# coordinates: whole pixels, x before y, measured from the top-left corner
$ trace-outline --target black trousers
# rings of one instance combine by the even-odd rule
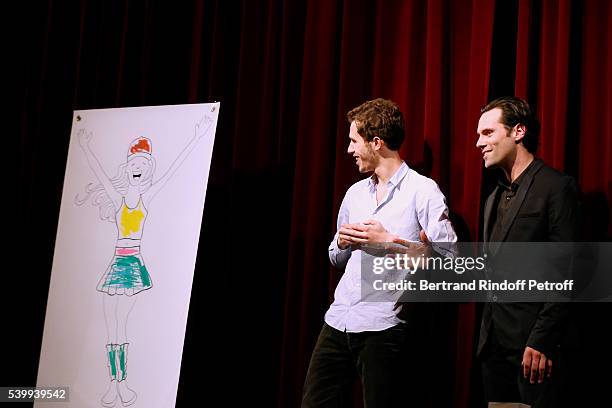
[[[418,368],[411,357],[415,350],[409,350],[409,333],[404,323],[385,330],[376,332],[349,333],[343,332],[324,324],[312,355],[303,391],[302,408],[344,407],[349,406],[355,379],[359,377],[362,383],[364,403],[366,408],[389,408],[400,407],[405,408],[412,405],[407,401],[414,401],[418,390],[414,381]]]
[[[483,351],[481,356],[482,362],[482,375],[486,399],[490,402],[521,402],[529,405],[533,408],[562,407],[569,406],[570,401],[569,397],[572,385],[567,383],[567,365],[562,353],[552,356],[553,365],[551,378],[545,378],[542,383],[530,384],[529,377],[524,378],[521,364],[524,350],[509,350],[500,346],[493,335]]]

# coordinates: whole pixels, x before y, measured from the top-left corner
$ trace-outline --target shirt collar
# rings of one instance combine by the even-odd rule
[[[538,159],[534,159],[517,178],[514,182],[510,182],[504,174],[502,173],[501,177],[498,180],[498,185],[503,188],[515,192],[519,189],[520,184],[529,172]]]
[[[408,173],[409,167],[403,160],[402,163],[398,169],[388,181],[393,187],[397,187],[398,185],[406,175]],[[368,182],[368,186],[370,189],[375,188],[377,182],[377,178],[375,173],[369,177]]]

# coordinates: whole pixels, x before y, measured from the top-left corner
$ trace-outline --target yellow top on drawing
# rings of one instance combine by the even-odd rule
[[[146,215],[142,206],[141,200],[139,200],[137,207],[132,209],[126,205],[124,200],[121,208],[118,214],[117,220],[120,231],[121,238],[141,238],[142,229]]]

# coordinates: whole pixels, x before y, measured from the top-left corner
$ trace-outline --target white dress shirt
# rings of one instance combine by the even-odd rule
[[[419,241],[419,233],[423,229],[431,242],[449,243],[456,242],[457,238],[449,219],[445,198],[434,181],[411,170],[404,162],[387,183],[387,194],[377,205],[376,196],[376,180],[375,175],[360,181],[351,186],[346,193],[341,205],[337,221],[337,230],[344,223],[359,223],[371,219],[379,221],[387,231],[410,241]],[[337,268],[345,267],[345,271],[335,291],[334,301],[325,315],[325,322],[338,330],[349,332],[378,331],[392,327],[401,322],[394,310],[395,302],[361,302],[361,250],[350,247],[343,250],[337,246],[338,234],[337,231],[329,247],[330,262]]]

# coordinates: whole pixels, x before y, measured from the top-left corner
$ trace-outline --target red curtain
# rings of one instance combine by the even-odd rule
[[[321,312],[328,303],[340,273],[332,269],[327,280],[320,280],[320,274],[329,269],[325,251],[335,225],[335,215],[345,191],[358,177],[346,155],[347,135],[346,111],[367,99],[379,96],[395,100],[406,114],[407,138],[401,152],[410,164],[424,170],[438,181],[447,195],[451,209],[476,233],[478,224],[481,164],[474,138],[479,109],[488,98],[489,62],[493,27],[494,5],[491,1],[455,2],[431,1],[400,2],[348,2],[341,7],[339,3],[309,2],[306,15],[302,83],[297,139],[288,284],[286,294],[280,406],[293,406],[297,404],[308,362],[322,319]],[[447,374],[455,379],[457,399],[468,401],[474,327],[473,305],[463,305],[453,311],[457,316],[439,323],[455,326],[454,336],[443,345],[453,350],[458,359]]]
[[[29,289],[34,302],[19,300],[25,323],[17,324],[24,336],[15,355],[35,356],[3,383],[34,384],[65,162],[72,109],[222,101],[190,309],[179,393],[179,406],[193,398],[202,387],[199,372],[207,368],[215,378],[203,384],[218,397],[279,407],[297,407],[310,354],[340,273],[329,267],[326,248],[334,232],[337,211],[345,190],[360,177],[346,154],[348,127],[344,113],[369,98],[384,97],[396,101],[406,115],[407,139],[401,152],[411,166],[436,180],[447,197],[454,224],[463,240],[478,240],[482,203],[494,180],[483,170],[475,136],[480,107],[491,98],[514,92],[530,101],[542,121],[541,156],[552,165],[577,177],[597,218],[585,222],[600,240],[610,236],[609,205],[612,195],[612,39],[612,6],[607,0],[577,1],[416,0],[412,1],[336,0],[189,1],[168,3],[151,1],[98,2],[82,0],[70,3],[53,1],[24,6],[13,15],[9,38],[17,114],[7,118],[16,159],[15,194],[21,199],[17,214],[7,227],[39,254],[31,265],[44,276]],[[482,404],[473,352],[479,325],[478,306],[463,304],[441,306],[430,328],[433,343],[427,352],[438,356],[437,379],[428,391],[432,406],[468,407]],[[19,287],[29,283],[26,276],[11,275],[7,284]],[[12,253],[27,257],[26,248],[17,244]]]
[[[571,114],[579,118],[576,127],[577,135],[572,135],[578,148],[578,175],[582,189],[590,197],[598,197],[597,202],[607,203],[608,215],[603,206],[598,226],[594,223],[595,237],[599,239],[612,236],[612,227],[609,223],[609,208],[612,195],[612,118],[612,49],[612,34],[609,29],[612,24],[612,6],[606,1],[585,2],[581,23],[586,29],[582,32],[580,45],[581,53],[576,56],[580,67],[579,78],[581,85],[574,96],[581,102]]]

